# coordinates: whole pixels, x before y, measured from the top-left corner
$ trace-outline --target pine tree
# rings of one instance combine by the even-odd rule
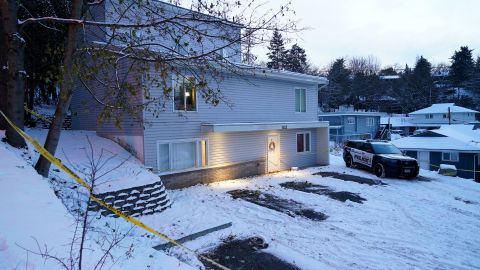
[[[274,30],[272,38],[268,47],[269,51],[267,55],[270,60],[267,64],[268,67],[275,69],[283,69],[285,65],[286,52],[284,43],[284,39],[278,30]]]
[[[335,60],[328,72],[327,78],[329,79],[329,83],[326,90],[326,95],[322,99],[322,103],[323,107],[331,108],[335,108],[348,102],[351,96],[351,92],[350,71],[346,67],[344,58],[340,58]]]
[[[436,98],[436,94],[434,90],[433,81],[432,77],[431,72],[432,67],[430,62],[421,55],[417,60],[416,64],[410,76],[409,83],[409,89],[411,93],[411,102],[414,109],[419,109],[430,105],[435,102]]]
[[[472,51],[466,46],[462,46],[459,51],[455,51],[454,55],[451,58],[451,63],[450,74],[452,82],[455,86],[461,86],[467,81],[472,78],[474,72],[475,64],[472,55]]]
[[[297,45],[297,44],[293,44],[295,45],[292,45],[291,49],[287,51],[285,59],[284,68],[287,70],[300,73],[306,73],[306,72],[308,68],[307,61],[307,57],[304,49]]]

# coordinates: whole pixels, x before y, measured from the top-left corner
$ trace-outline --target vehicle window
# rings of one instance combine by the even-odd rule
[[[358,149],[366,152],[372,153],[373,150],[372,149],[371,145],[368,143],[359,143]]]
[[[402,154],[402,152],[395,146],[391,144],[372,144],[373,149],[375,154]]]

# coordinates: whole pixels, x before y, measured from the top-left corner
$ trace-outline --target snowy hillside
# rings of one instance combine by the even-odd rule
[[[30,148],[30,152],[24,149],[19,150],[11,147],[4,142],[0,142],[0,192],[0,212],[2,216],[0,220],[0,269],[44,269],[48,270],[63,269],[55,260],[47,260],[26,250],[38,252],[37,242],[43,250],[46,246],[50,254],[63,258],[69,256],[68,252],[75,228],[75,221],[73,217],[55,194],[48,180],[38,175],[31,166],[38,157]],[[138,160],[129,156],[128,152],[109,140],[98,137],[91,132],[63,131],[59,147],[59,156],[67,165],[78,164],[77,170],[88,167],[85,151],[89,146],[86,140],[87,134],[95,150],[95,157],[103,150],[114,156],[107,168],[128,158],[122,167],[109,175],[104,179],[102,188],[114,189],[111,186],[128,184],[127,180],[137,183],[146,183],[159,179],[155,175],[144,169]],[[143,240],[150,242],[149,238],[140,237],[145,232],[134,228],[124,241],[126,246],[133,243],[139,246],[132,251],[131,258],[127,258],[122,250],[114,251],[114,255],[123,258],[114,264],[112,269],[144,269],[149,265],[158,265],[158,269],[192,269],[175,259],[152,249],[150,244],[143,244]],[[95,242],[96,235],[92,234],[86,244],[85,260],[84,269],[93,269],[102,250]],[[132,227],[121,219],[103,218],[93,225],[103,226],[108,222],[112,227],[122,230],[127,231]],[[27,130],[30,134],[40,139],[44,138],[46,131],[42,130]],[[51,166],[54,177],[60,178],[72,184],[71,180]],[[4,131],[0,131],[0,138],[4,138]]]

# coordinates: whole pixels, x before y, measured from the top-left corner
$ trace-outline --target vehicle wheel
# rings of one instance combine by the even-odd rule
[[[385,171],[384,167],[381,163],[377,163],[374,168],[374,172],[376,176],[380,178],[384,178],[385,176]]]
[[[347,157],[346,155],[346,159],[345,161],[346,167],[351,168],[353,165],[353,160],[351,156],[349,154]]]

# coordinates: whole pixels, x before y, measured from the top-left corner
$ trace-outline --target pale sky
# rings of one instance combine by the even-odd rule
[[[406,64],[413,65],[417,57],[422,55],[434,64],[442,62],[448,62],[454,51],[464,44],[473,50],[474,57],[480,54],[480,0],[316,0],[292,0],[292,5],[301,26],[312,28],[298,34],[291,35],[292,41],[287,48],[296,42],[306,50],[307,55],[312,63],[322,68],[336,58],[347,56],[365,56],[372,55],[378,58],[382,66],[387,66],[397,63],[402,66]],[[281,0],[266,0],[269,7],[276,8],[287,1]],[[257,48],[256,53],[262,60],[266,60],[266,48]]]

